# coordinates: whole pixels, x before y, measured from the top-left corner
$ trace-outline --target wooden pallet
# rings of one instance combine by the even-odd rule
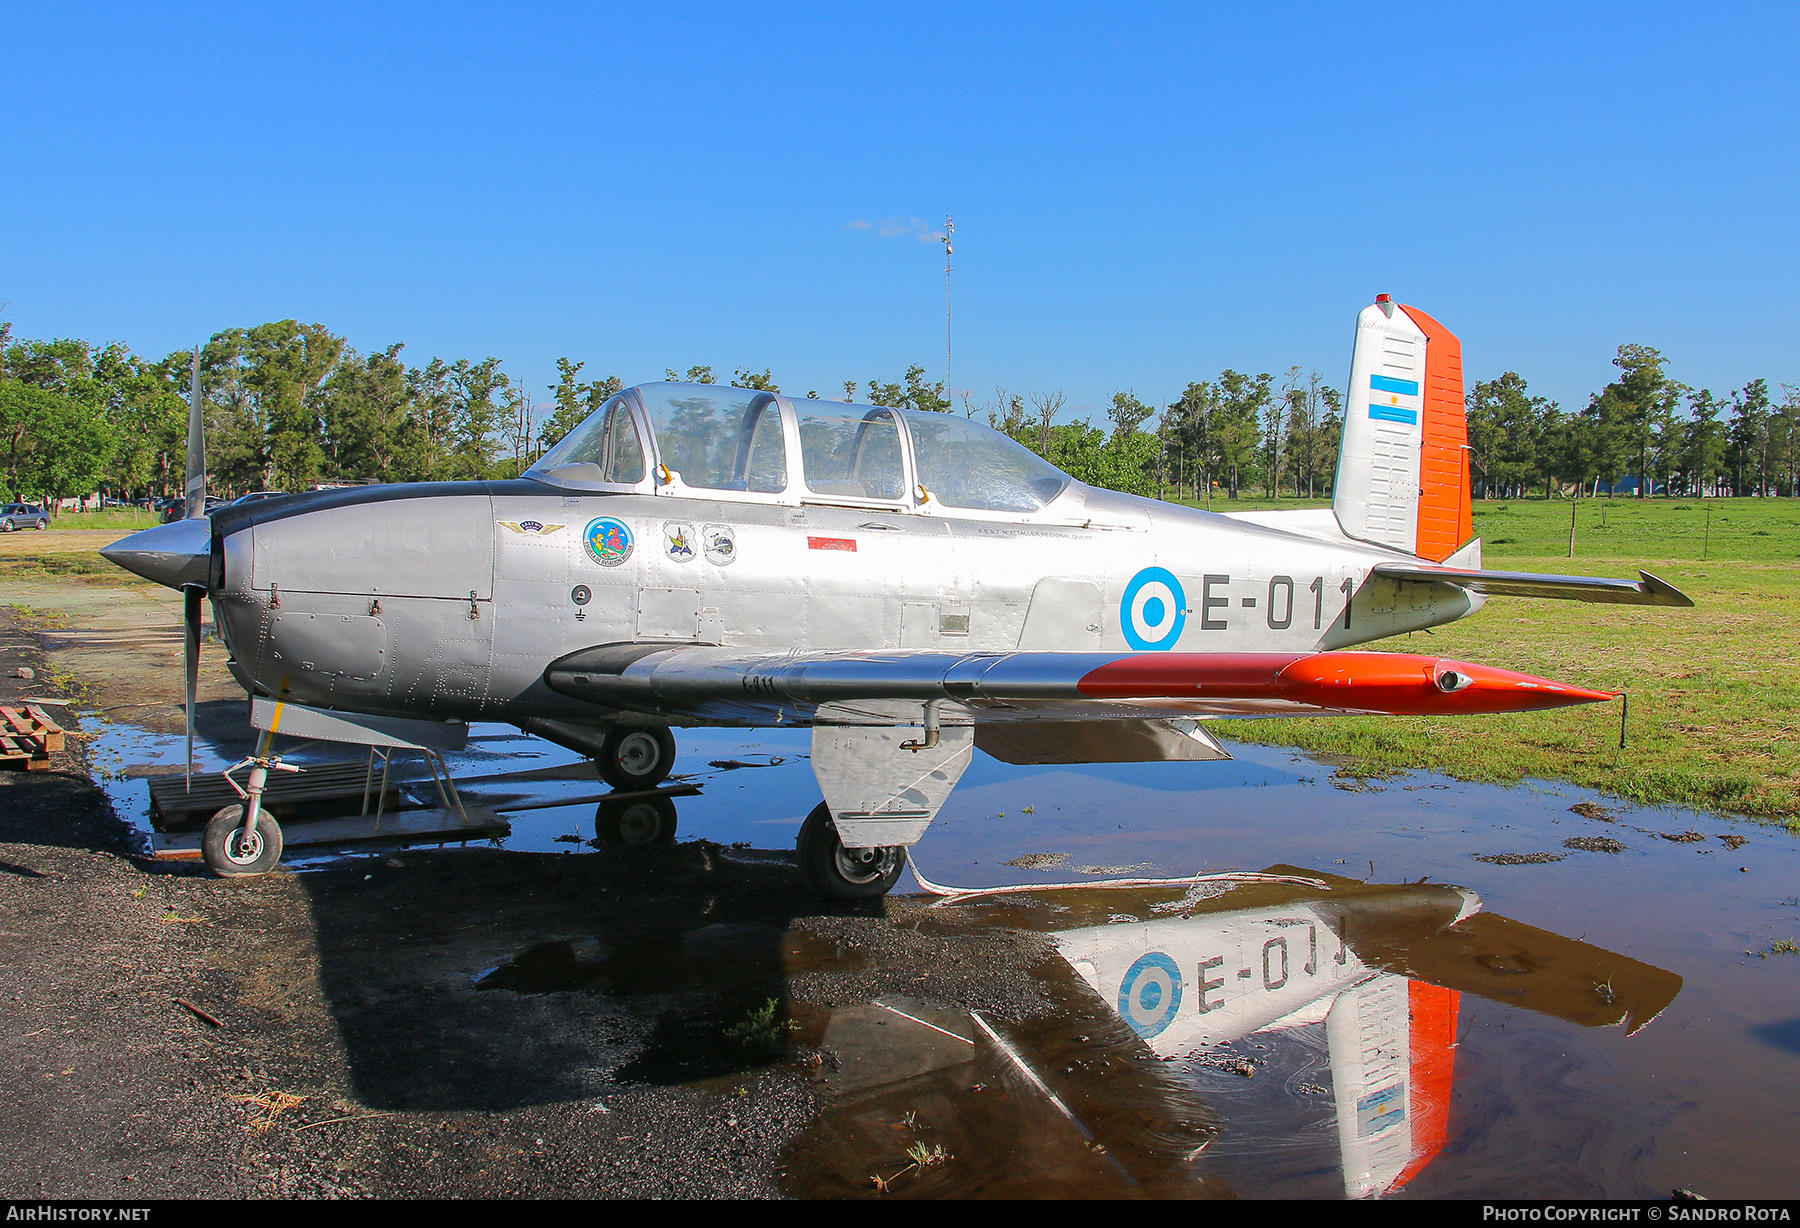
[[[307,765],[301,773],[271,772],[264,790],[264,803],[281,816],[283,807],[309,806],[320,803],[344,803],[360,809],[369,767],[366,761]],[[208,818],[222,807],[243,803],[241,798],[219,772],[194,775],[190,791],[183,774],[152,776],[149,781],[152,816],[157,826],[179,825]],[[385,808],[392,809],[398,801],[400,782],[389,779]],[[373,779],[369,782],[371,810],[375,808],[374,794],[380,785],[381,767],[377,762]],[[247,768],[237,774],[241,784],[249,777]]]
[[[64,750],[65,732],[38,705],[28,704],[24,708],[0,707],[0,769],[40,771],[49,769],[49,752]]]

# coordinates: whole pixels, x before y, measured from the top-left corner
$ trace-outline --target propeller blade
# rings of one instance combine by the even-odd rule
[[[203,603],[206,591],[203,585],[188,584],[183,586],[184,606],[185,687],[186,755],[185,764],[187,791],[191,791],[196,702]]]
[[[205,514],[205,464],[204,425],[200,381],[200,362],[203,344],[195,348],[191,383],[185,485],[185,518],[195,518]]]

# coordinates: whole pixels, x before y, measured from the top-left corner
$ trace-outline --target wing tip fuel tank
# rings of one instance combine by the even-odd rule
[[[1093,670],[1078,683],[1081,693],[1094,699],[1275,698],[1319,709],[1406,715],[1471,714],[1528,711],[1613,700],[1617,695],[1507,670],[1422,655],[1372,652],[1326,652],[1295,656],[1276,654],[1170,654],[1122,658]]]

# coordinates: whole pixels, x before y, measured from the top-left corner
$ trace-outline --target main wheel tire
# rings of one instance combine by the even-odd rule
[[[36,529],[41,530],[47,529],[47,520],[43,519],[39,519],[35,524]]]
[[[605,736],[600,753],[595,760],[600,777],[616,789],[650,789],[670,775],[677,754],[673,734],[665,727],[615,726]]]
[[[206,825],[202,843],[202,854],[207,867],[221,877],[253,876],[268,873],[279,862],[283,849],[283,837],[278,823],[265,811],[259,812],[257,824],[247,835],[243,833],[243,807],[235,805],[219,810]]]
[[[865,900],[883,897],[898,881],[905,861],[903,848],[897,846],[861,849],[846,848],[841,842],[828,806],[823,802],[806,817],[797,840],[798,860],[803,880],[809,888],[828,900]]]
[[[603,801],[599,803],[596,814],[596,835],[599,841],[632,845],[668,844],[673,842],[676,830],[677,814],[673,801],[665,796]]]

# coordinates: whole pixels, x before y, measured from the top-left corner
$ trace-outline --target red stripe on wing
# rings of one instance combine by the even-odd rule
[[[1322,709],[1418,715],[1526,711],[1614,699],[1615,695],[1502,669],[1413,654],[1362,652],[1326,652],[1310,654],[1144,654],[1121,658],[1087,673],[1077,685],[1082,694],[1095,699],[1274,699]]]

